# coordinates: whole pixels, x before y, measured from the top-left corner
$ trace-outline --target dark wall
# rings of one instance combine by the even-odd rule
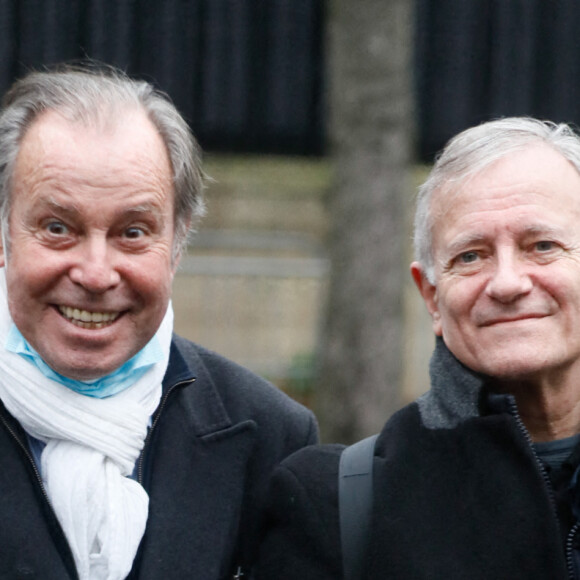
[[[322,77],[322,48],[323,0],[0,0],[0,93],[4,92],[14,79],[29,69],[60,62],[88,57],[119,66],[131,74],[151,80],[169,94],[189,122],[204,148],[216,150],[315,154],[321,152],[323,144]]]
[[[560,122],[580,123],[580,1],[572,0],[416,0],[417,13],[416,44],[416,66],[419,142],[419,151],[422,159],[429,161],[451,136],[468,127],[486,120],[502,116],[527,115]]]
[[[132,74],[151,80],[168,93],[191,124],[203,147],[210,150],[277,153],[316,154],[324,152],[324,0],[0,0],[0,93],[25,70],[65,60],[89,57],[119,66]],[[458,131],[488,119],[511,115],[530,115],[551,120],[580,123],[580,0],[416,0],[415,70],[419,157],[428,161]]]

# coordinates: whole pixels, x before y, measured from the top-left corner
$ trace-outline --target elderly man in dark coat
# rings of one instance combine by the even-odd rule
[[[580,577],[580,140],[569,127],[520,117],[489,122],[458,135],[446,147],[420,191],[415,224],[416,259],[410,270],[430,314],[437,344],[431,362],[431,390],[388,420],[376,443],[373,463],[374,506],[362,559],[366,569],[355,577],[376,580],[562,580]],[[272,480],[269,530],[262,552],[257,579],[337,580],[343,578],[337,496],[337,473],[341,446],[303,449],[283,463]]]
[[[49,72],[31,73],[9,91],[0,115],[0,208],[2,243],[0,254],[0,502],[0,579],[35,578],[46,580],[198,579],[220,580],[247,575],[261,535],[263,499],[269,472],[286,455],[316,440],[316,425],[312,414],[245,369],[173,334],[172,282],[189,229],[202,212],[202,178],[197,147],[186,124],[169,100],[146,83],[134,81],[117,71],[65,68]]]

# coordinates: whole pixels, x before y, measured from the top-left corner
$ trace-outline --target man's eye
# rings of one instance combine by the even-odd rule
[[[546,241],[542,240],[544,241],[540,241],[535,244],[535,249],[540,252],[546,252],[550,251],[555,248],[555,243],[551,241]]]
[[[69,233],[69,229],[66,225],[59,221],[52,221],[46,225],[46,230],[51,234],[56,236],[60,236],[65,235]]]
[[[479,257],[476,251],[469,251],[461,254],[460,253],[459,260],[460,262],[466,264],[472,263],[476,261]]]
[[[129,227],[124,231],[124,235],[126,238],[133,239],[138,239],[144,236],[145,232],[143,228],[139,227]]]

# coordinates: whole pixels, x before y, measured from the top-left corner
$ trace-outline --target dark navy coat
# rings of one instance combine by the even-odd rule
[[[146,531],[129,578],[143,580],[230,580],[240,566],[251,564],[259,540],[262,524],[262,510],[268,478],[275,465],[292,452],[317,440],[317,427],[313,415],[271,385],[240,366],[179,337],[174,337],[167,373],[163,381],[163,394],[138,465],[138,477],[151,497]],[[47,498],[28,447],[25,432],[0,404],[0,579],[21,579],[64,580],[77,578],[72,554]]]

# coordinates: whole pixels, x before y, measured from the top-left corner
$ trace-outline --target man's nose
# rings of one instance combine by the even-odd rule
[[[69,271],[69,276],[72,281],[92,293],[103,293],[119,284],[121,278],[114,261],[115,251],[109,245],[105,236],[96,236],[84,239],[75,250],[77,254],[73,265]]]
[[[492,272],[487,284],[486,292],[489,296],[498,301],[504,303],[508,303],[530,292],[533,287],[533,282],[526,266],[513,252],[507,252],[506,253],[498,255]]]

